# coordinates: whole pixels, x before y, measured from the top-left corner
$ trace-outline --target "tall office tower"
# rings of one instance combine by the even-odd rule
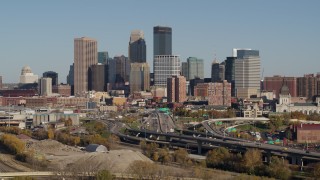
[[[166,88],[167,86],[167,79],[172,76],[175,76],[180,75],[180,60],[179,56],[175,55],[158,55],[154,57],[154,85]]]
[[[129,46],[128,51],[129,49],[128,56],[128,57],[131,63],[145,63],[146,61],[146,43],[144,39],[144,35],[143,31],[137,30],[135,30],[131,32]]]
[[[232,53],[232,57],[238,57],[237,52],[238,54],[238,50],[252,50],[249,48],[233,48]]]
[[[211,74],[212,83],[213,82],[222,82],[225,78],[225,67],[224,63],[219,64],[216,60],[212,63]]]
[[[188,79],[188,74],[189,76],[188,69],[188,62],[182,62],[181,65],[181,75],[185,77],[186,77],[187,81]]]
[[[312,99],[315,95],[319,95],[318,92],[318,88],[320,88],[320,87],[317,86],[318,82],[319,80],[320,82],[320,75],[315,76],[314,74],[305,74],[304,77],[298,77],[297,80],[297,95],[300,97],[306,97],[310,100],[312,100]]]
[[[135,92],[141,91],[145,91],[150,89],[150,68],[148,64],[149,63],[131,63],[130,80],[130,90],[131,94]]]
[[[238,57],[227,57],[225,61],[225,80],[227,80],[227,82],[231,83],[231,94],[233,98],[235,95],[235,62],[237,58]]]
[[[262,90],[270,91],[274,92],[275,95],[278,100],[279,96],[280,90],[284,83],[285,81],[287,88],[288,86],[291,97],[297,97],[297,78],[295,77],[287,77],[276,75],[272,77],[264,77],[263,85],[264,89]]]
[[[186,99],[186,78],[183,76],[177,75],[179,76],[173,76],[168,78],[167,81],[167,92],[168,102],[174,102],[181,103],[185,101]]]
[[[104,52],[98,52],[98,63],[105,64],[107,64],[107,60],[109,59],[109,56],[107,51],[102,51]]]
[[[67,76],[67,85],[68,83],[71,87],[71,95],[74,95],[74,62],[71,66],[70,64],[69,72]]]
[[[157,26],[153,28],[154,42],[154,56],[159,55],[172,55],[172,29],[171,27]]]
[[[194,96],[202,97],[207,100],[208,100],[208,105],[214,105],[227,106],[231,106],[231,83],[229,83],[225,80],[221,82],[209,83],[198,83],[194,88]]]
[[[237,59],[235,62],[235,86],[236,96],[239,98],[249,98],[252,96],[256,96],[260,95],[260,60],[259,51],[257,50],[238,50],[237,53]]]
[[[74,41],[74,93],[77,95],[85,93],[88,89],[88,71],[90,66],[96,64],[97,64],[97,41],[93,39],[85,37],[81,37],[83,38],[75,38]]]
[[[48,71],[43,73],[43,77],[47,77],[52,79],[52,86],[57,86],[58,84],[58,73],[52,71]]]
[[[89,81],[88,82],[88,89],[91,90],[98,91],[102,92],[106,90],[106,86],[108,81],[107,77],[108,78],[106,74],[107,74],[106,69],[107,71],[107,65],[99,63],[98,64],[90,66],[88,73],[88,77]]]
[[[49,78],[45,77],[42,77],[44,78],[40,78],[39,81],[39,91],[41,96],[50,96],[52,93],[52,79],[48,77]]]
[[[203,79],[204,77],[204,64],[203,59],[199,59],[195,57],[190,57],[187,59],[188,71],[188,75],[187,80],[191,80],[197,78]]]
[[[109,70],[109,88],[112,89],[121,89],[125,84],[125,83],[129,82],[130,70],[130,62],[128,58],[122,55],[120,56],[116,56],[112,59],[110,59],[108,60]]]
[[[0,76],[0,91],[2,88],[2,76]]]
[[[38,81],[38,75],[33,74],[31,68],[28,66],[24,66],[21,71],[20,79],[20,83],[22,84],[26,84],[37,83]]]

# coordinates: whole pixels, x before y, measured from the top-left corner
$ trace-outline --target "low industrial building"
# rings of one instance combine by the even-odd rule
[[[297,126],[296,125],[295,129],[297,141],[297,143],[319,143],[320,141],[320,124],[301,124]]]
[[[72,125],[76,125],[75,126],[79,125],[79,115],[77,114],[73,114],[55,113],[40,113],[38,114],[34,114],[33,117],[33,125],[35,126],[47,124],[57,122],[63,119],[67,120],[70,119],[72,120]]]

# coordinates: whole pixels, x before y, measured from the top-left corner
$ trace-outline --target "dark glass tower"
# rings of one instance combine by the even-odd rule
[[[107,60],[109,57],[108,52],[106,51],[102,52],[98,52],[98,63],[105,64],[107,64]]]
[[[172,55],[172,28],[170,27],[157,26],[153,28],[154,40],[154,56],[157,55]]]
[[[231,94],[233,98],[235,95],[235,62],[237,58],[238,57],[227,57],[225,61],[225,80],[227,80],[227,82],[231,83]]]
[[[144,39],[144,35],[143,31],[139,30],[133,30],[131,33],[130,37],[129,46],[129,51],[128,53],[129,57],[128,57],[131,63],[145,63],[146,61],[146,43]]]
[[[140,39],[136,41],[129,44],[129,50],[130,54],[129,55],[131,64],[132,63],[145,63],[146,61],[146,44],[144,39]]]
[[[44,78],[51,78],[52,80],[52,86],[57,86],[58,84],[58,73],[51,71],[46,71],[48,72],[44,72],[43,75]]]

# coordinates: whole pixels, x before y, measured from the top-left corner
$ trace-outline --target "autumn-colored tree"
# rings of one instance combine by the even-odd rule
[[[281,159],[275,156],[273,156],[272,158],[271,156],[271,161],[268,167],[267,166],[267,171],[269,175],[270,176],[278,179],[285,180],[289,179],[291,175],[291,171],[290,171],[288,162],[283,159]]]
[[[248,149],[243,158],[243,164],[249,174],[253,174],[255,173],[255,169],[261,166],[262,164],[262,154],[260,150],[256,149]]]
[[[179,148],[178,150],[174,151],[173,155],[175,162],[182,164],[187,164],[185,163],[189,160],[188,153],[185,149]]]
[[[73,119],[69,118],[68,119],[64,121],[66,127],[67,126],[68,128],[68,126],[72,126],[72,120]]]
[[[103,170],[99,171],[96,175],[96,179],[99,180],[114,180],[115,178],[110,171],[106,170]]]
[[[7,148],[10,152],[14,154],[18,154],[23,152],[25,148],[25,143],[19,139],[14,135],[8,134],[3,134],[0,138],[0,143]]]
[[[284,121],[282,116],[270,116],[272,117],[268,117],[270,118],[269,124],[270,126],[268,127],[274,131],[279,129],[281,125],[282,126],[284,122]]]
[[[36,139],[41,140],[48,139],[48,132],[46,130],[42,129],[39,129],[35,131],[32,133],[32,136]]]
[[[320,163],[317,163],[313,165],[313,172],[312,173],[314,177],[318,179],[319,177],[320,179]]]
[[[307,116],[301,112],[297,111],[293,112],[291,112],[291,118],[294,119],[302,120],[306,120]]]
[[[158,161],[162,163],[163,164],[169,163],[171,160],[171,156],[168,149],[166,148],[161,148],[160,150],[159,148],[158,154],[159,156]]]
[[[134,177],[134,179],[148,179],[159,180],[164,178],[161,175],[162,170],[159,167],[159,166],[153,163],[145,161],[134,161],[134,162],[130,164],[128,170],[127,168],[127,173],[132,174]]]
[[[229,150],[223,147],[219,147],[219,148],[209,151],[206,157],[207,168],[208,167],[223,167],[225,165],[224,162],[227,162],[230,157],[231,156]]]
[[[140,147],[145,155],[150,158],[152,158],[155,152],[157,152],[157,148],[159,147],[158,144],[154,143],[147,144],[145,141],[141,141],[140,143]]]
[[[50,130],[49,128],[47,133],[48,133],[47,137],[48,135],[48,139],[54,139],[54,130],[50,128]]]

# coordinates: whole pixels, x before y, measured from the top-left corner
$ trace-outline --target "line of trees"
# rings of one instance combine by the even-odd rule
[[[181,107],[182,108],[176,108],[173,112],[173,113],[175,116],[188,117],[198,118],[202,118],[205,116],[209,116],[207,117],[215,119],[220,118],[231,118],[236,117],[236,114],[234,110],[233,109],[229,109],[225,111],[209,110],[200,109],[197,111],[192,111],[192,110]]]
[[[263,176],[267,176],[279,179],[289,179],[291,176],[291,170],[289,169],[289,165],[287,161],[279,158],[275,156],[271,157],[271,162],[267,165],[263,164],[262,159],[262,154],[260,150],[256,149],[249,149],[244,155],[240,154],[235,155],[229,152],[229,150],[223,147],[219,147],[219,148],[209,151],[207,155],[206,160],[207,167],[212,168],[216,168],[243,173],[247,173],[253,175]]]

